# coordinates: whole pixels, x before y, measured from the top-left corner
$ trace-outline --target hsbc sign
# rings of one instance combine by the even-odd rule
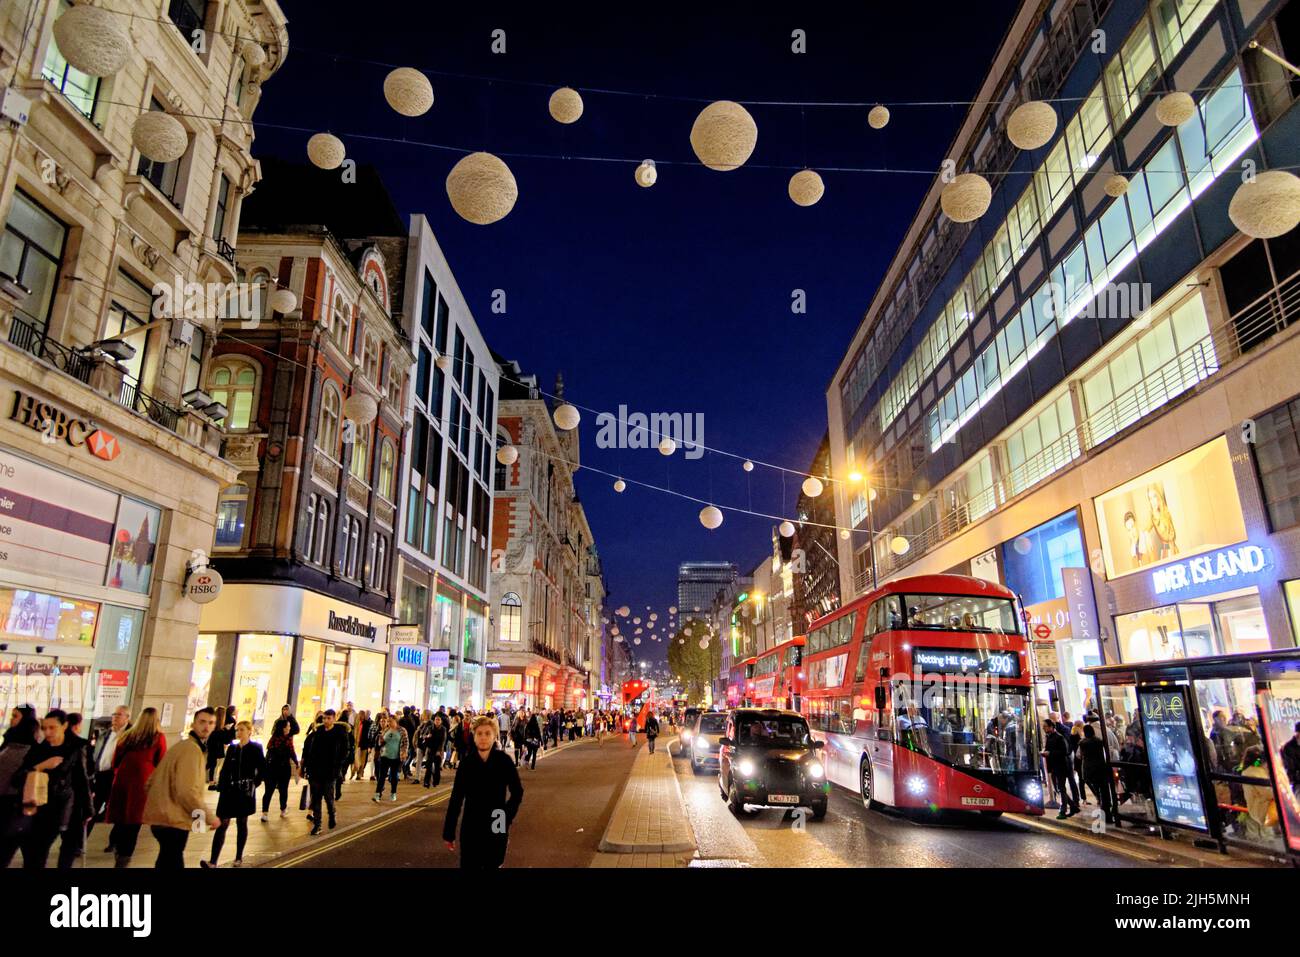
[[[9,419],[40,434],[43,445],[64,444],[70,447],[86,447],[90,454],[104,461],[113,461],[121,452],[121,445],[117,437],[85,419],[74,416],[52,404],[16,389]]]
[[[206,604],[215,600],[219,595],[224,583],[223,578],[217,570],[209,566],[205,566],[193,570],[186,579],[184,589],[186,597],[199,604]]]

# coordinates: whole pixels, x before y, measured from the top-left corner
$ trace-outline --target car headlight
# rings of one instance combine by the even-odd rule
[[[808,768],[809,776],[815,779],[821,779],[824,775],[824,768],[822,764],[814,761],[809,763]]]
[[[749,777],[754,775],[756,769],[752,760],[744,759],[738,763],[738,769],[743,776]]]
[[[907,784],[908,791],[914,795],[921,795],[925,793],[927,785],[925,779],[919,776],[913,776],[908,779]]]

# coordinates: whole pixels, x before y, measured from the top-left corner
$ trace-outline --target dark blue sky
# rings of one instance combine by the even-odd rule
[[[688,134],[702,104],[665,98],[876,101],[963,100],[974,95],[1016,6],[1011,0],[790,7],[778,17],[739,5],[726,14],[664,4],[609,4],[603,18],[553,4],[483,14],[471,4],[281,0],[290,20],[289,61],[265,86],[253,153],[303,161],[308,133],[275,128],[329,129],[344,139],[350,158],[379,167],[400,212],[427,215],[486,340],[550,388],[562,370],[569,399],[598,409],[703,413],[705,444],[793,468],[807,467],[826,428],[825,389],[930,181],[925,175],[825,173],[826,193],[819,205],[799,209],[785,194],[791,170],[757,168],[757,164],[937,169],[965,112],[961,107],[896,107],[885,131],[869,130],[864,109],[750,106],[760,131],[751,167],[720,174],[695,163]],[[619,496],[605,477],[580,471],[577,482],[611,586],[610,604],[664,610],[674,602],[676,565],[683,560],[734,560],[746,570],[767,552],[770,521],[728,512],[722,529],[705,531],[696,504],[633,486]],[[586,413],[581,427],[583,463],[729,505],[788,515],[798,494],[798,478],[759,468],[747,476],[735,459],[596,449],[594,416]],[[360,138],[387,137],[497,152],[627,157],[628,163],[506,157],[520,188],[512,214],[490,227],[467,224],[452,211],[445,194],[445,175],[461,153]],[[381,90],[388,68],[353,59],[499,78],[495,83],[430,74],[437,100],[428,115],[410,120],[387,108]],[[579,123],[562,127],[546,112],[550,89],[565,84],[582,91],[586,109]],[[659,163],[659,182],[647,190],[634,184],[633,169],[646,156]],[[491,31],[506,30],[507,54],[490,53]],[[791,30],[807,31],[807,54],[791,53]],[[506,291],[507,315],[489,309],[494,289]],[[790,312],[794,288],[807,294],[807,314]],[[629,98],[592,92],[595,87],[651,94]]]

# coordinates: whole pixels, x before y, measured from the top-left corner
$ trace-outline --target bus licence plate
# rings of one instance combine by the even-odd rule
[[[961,797],[961,802],[963,806],[992,807],[995,801],[991,798],[971,797]]]
[[[772,794],[768,796],[769,802],[773,804],[797,804],[799,799],[797,795],[790,795]]]

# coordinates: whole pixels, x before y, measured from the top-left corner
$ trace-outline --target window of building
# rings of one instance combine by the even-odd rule
[[[88,119],[93,120],[101,81],[99,77],[93,77],[78,70],[70,65],[59,49],[52,36],[46,52],[41,75],[58,89],[71,104]],[[58,17],[71,8],[70,0],[58,0]]]
[[[347,578],[358,579],[358,564],[360,557],[360,521],[355,517],[349,516],[345,523],[345,552],[344,573]]]
[[[330,554],[329,542],[331,529],[330,520],[331,507],[329,501],[322,496],[312,493],[309,497],[306,516],[307,520],[307,536],[304,552],[306,559],[320,565],[328,565]]]
[[[390,502],[394,501],[395,489],[395,475],[396,451],[394,443],[386,438],[381,442],[379,464],[378,487],[379,494]]]
[[[249,499],[249,487],[243,484],[234,484],[223,489],[219,498],[216,519],[215,548],[243,548],[245,523]]]
[[[178,199],[180,180],[180,168],[184,157],[165,163],[158,162],[141,155],[136,172],[154,185],[171,203],[179,208],[180,204]],[[151,103],[151,109],[162,112],[167,112],[165,106],[155,98]]]
[[[499,628],[499,640],[503,642],[520,642],[522,637],[522,609],[520,596],[513,592],[508,592],[503,597],[501,603],[501,618]]]
[[[1262,651],[1269,649],[1268,633],[1257,588],[1249,588],[1201,602],[1189,602],[1159,607],[1115,618],[1122,660],[1126,662],[1148,662]]]
[[[223,423],[226,429],[234,431],[249,429],[252,425],[252,417],[257,388],[257,373],[253,365],[245,361],[232,359],[222,359],[215,363],[209,378],[209,391],[215,401],[224,404],[229,412]]]
[[[192,334],[183,381],[182,395],[198,387],[202,381],[202,368],[206,337],[204,330],[196,326],[192,330]]]
[[[365,340],[362,370],[366,378],[373,383],[379,385],[380,345],[378,339],[371,335],[366,335]]]
[[[331,335],[336,345],[346,353],[349,352],[351,325],[351,311],[342,296],[339,295],[335,297],[331,323]]]
[[[123,405],[134,406],[133,397],[127,395],[127,389],[138,389],[143,387],[143,378],[148,368],[147,362],[151,332],[138,332],[151,321],[152,303],[152,292],[126,273],[120,272],[116,276],[105,331],[104,338],[122,338],[135,348],[135,355],[120,363],[126,370],[123,389]]]
[[[225,240],[225,228],[230,196],[230,181],[223,172],[219,178],[219,183],[216,198],[213,234],[214,239]]]
[[[1300,398],[1255,417],[1255,439],[1253,449],[1270,523],[1273,531],[1300,525]]]
[[[369,474],[370,454],[373,424],[361,425],[353,424],[353,445],[350,469],[351,474],[363,482],[369,482]]]
[[[388,573],[388,539],[382,535],[377,535],[375,563],[372,570],[371,587],[382,591],[387,589]]]
[[[337,387],[332,383],[326,382],[322,389],[322,398],[315,446],[333,459],[338,460],[341,396]]]
[[[15,191],[3,234],[0,238],[0,272],[12,277],[32,292],[20,302],[17,314],[40,331],[47,325],[52,308],[58,273],[67,237],[67,227],[20,191]]]
[[[192,41],[195,31],[202,30],[206,23],[208,0],[169,0],[168,15],[189,44]]]

